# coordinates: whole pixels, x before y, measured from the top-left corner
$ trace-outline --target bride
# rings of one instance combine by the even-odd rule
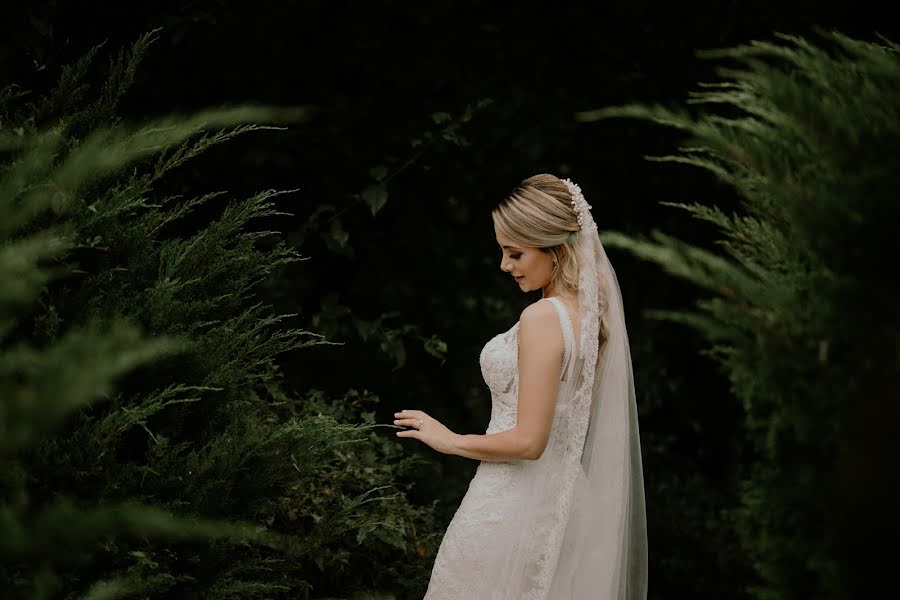
[[[412,428],[396,434],[417,439],[438,451],[481,461],[439,547],[424,600],[645,600],[647,591],[647,533],[639,436],[630,351],[619,284],[599,238],[598,230],[578,184],[543,173],[525,180],[492,211],[496,239],[502,250],[501,270],[510,273],[523,291],[542,289],[542,298],[523,309],[518,322],[486,343],[479,358],[482,374],[491,393],[491,418],[484,435],[454,433],[422,410],[401,410],[393,424]]]

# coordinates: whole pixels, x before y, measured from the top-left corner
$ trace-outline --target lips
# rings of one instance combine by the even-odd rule
[[[518,277],[514,277],[514,278],[517,282],[524,278],[524,276],[520,276]]]

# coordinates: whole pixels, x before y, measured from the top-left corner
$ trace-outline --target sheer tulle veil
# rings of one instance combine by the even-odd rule
[[[502,543],[509,551],[490,566],[496,575],[490,596],[491,600],[646,600],[647,590],[647,528],[638,420],[629,343],[625,323],[623,302],[617,278],[600,240],[599,233],[579,187],[566,178],[565,182],[573,198],[582,203],[582,227],[574,244],[579,273],[578,296],[580,323],[576,356],[563,376],[554,417],[554,429],[563,433],[544,454],[558,458],[523,461],[522,468],[532,472],[518,484],[526,487],[516,497],[525,499],[522,508],[516,507],[522,526],[506,534],[512,537]]]

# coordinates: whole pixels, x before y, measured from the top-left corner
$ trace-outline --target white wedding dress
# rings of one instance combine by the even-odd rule
[[[566,583],[555,580],[557,561],[566,539],[565,532],[570,509],[556,504],[563,501],[551,491],[561,482],[563,467],[562,455],[571,436],[568,420],[561,417],[570,398],[565,397],[570,387],[560,385],[552,427],[545,451],[538,460],[513,460],[506,462],[481,461],[463,499],[445,533],[434,562],[430,580],[424,600],[555,600],[554,588],[563,589]],[[484,346],[479,359],[484,380],[490,389],[492,403],[491,418],[485,434],[500,432],[515,427],[518,396],[518,321],[511,329],[494,337]],[[557,297],[549,297],[557,311],[565,342],[561,377],[575,352],[574,327],[564,304]],[[496,577],[510,552],[511,540],[526,539],[526,563],[515,570],[516,581],[498,581]],[[540,486],[549,491],[538,510],[523,510],[534,487],[534,477],[540,477]],[[584,473],[579,463],[576,467],[580,472],[576,477],[576,489],[584,486]]]

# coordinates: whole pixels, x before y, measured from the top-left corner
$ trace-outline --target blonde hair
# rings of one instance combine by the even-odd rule
[[[577,293],[579,272],[574,245],[580,234],[580,226],[572,202],[572,197],[565,183],[552,174],[538,174],[524,180],[492,210],[491,214],[496,227],[504,236],[521,245],[540,249],[553,257],[555,265],[551,278],[555,290],[565,296]]]

